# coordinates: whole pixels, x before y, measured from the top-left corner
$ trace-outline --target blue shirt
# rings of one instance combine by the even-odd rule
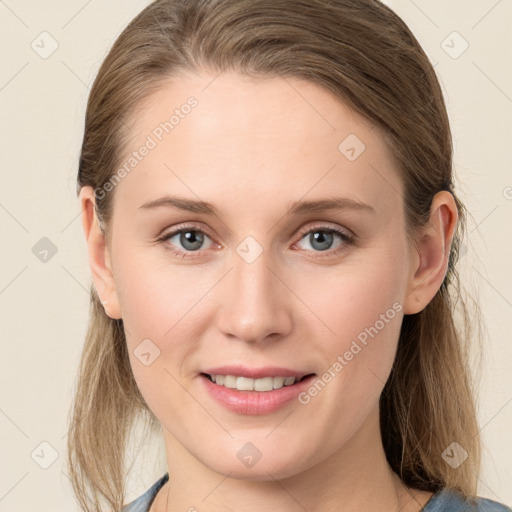
[[[495,501],[483,498],[477,498],[477,502],[475,506],[470,505],[463,495],[455,491],[444,489],[432,496],[420,512],[512,512],[512,509]],[[151,505],[156,495],[160,489],[168,480],[168,472],[163,477],[158,480],[151,488],[138,498],[124,507],[121,512],[148,512]]]

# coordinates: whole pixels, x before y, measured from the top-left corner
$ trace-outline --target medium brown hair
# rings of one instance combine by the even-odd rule
[[[181,71],[230,70],[256,77],[298,77],[319,85],[383,130],[404,186],[404,211],[408,237],[413,237],[428,221],[433,195],[444,189],[455,197],[459,218],[452,244],[446,277],[434,298],[420,313],[404,316],[395,362],[380,399],[381,433],[388,462],[404,483],[416,489],[435,492],[446,486],[474,496],[480,465],[480,441],[466,348],[471,338],[471,322],[479,317],[468,314],[467,300],[463,300],[456,265],[465,228],[466,209],[454,193],[452,170],[452,143],[448,117],[441,90],[432,65],[405,23],[390,9],[376,0],[157,0],[142,11],[120,34],[101,66],[89,96],[78,174],[78,187],[91,186],[96,192],[96,210],[109,243],[113,193],[105,194],[103,188],[121,163],[129,132],[126,127],[143,99]],[[125,453],[129,431],[135,419],[143,417],[154,427],[158,422],[141,396],[131,371],[122,321],[108,318],[92,285],[90,316],[71,415],[68,442],[68,463],[74,492],[85,512],[102,511],[100,500],[106,500],[111,510],[120,510],[125,502]],[[456,470],[443,460],[441,453],[455,440],[469,453],[468,459]],[[456,310],[461,314],[463,329],[456,327]]]

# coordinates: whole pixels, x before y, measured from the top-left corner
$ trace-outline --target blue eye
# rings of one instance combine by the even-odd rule
[[[168,248],[172,251],[171,252],[185,258],[196,257],[188,252],[198,252],[198,251],[204,243],[205,237],[210,238],[204,232],[194,227],[184,228],[174,231],[164,236],[160,241],[170,241],[172,238],[177,237],[179,242],[185,251],[172,248],[173,244]]]
[[[341,251],[345,250],[347,246],[353,244],[353,236],[337,228],[324,226],[320,226],[300,233],[304,236],[301,240],[306,239],[311,247],[313,248],[315,253],[327,252],[327,256],[331,256],[337,254]],[[333,250],[331,250],[333,242],[336,237],[341,240],[340,244]],[[323,257],[323,254],[315,254],[315,257]]]

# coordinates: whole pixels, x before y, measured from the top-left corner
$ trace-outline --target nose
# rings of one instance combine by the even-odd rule
[[[293,303],[292,294],[285,284],[286,280],[274,266],[266,250],[256,260],[249,263],[235,253],[233,258],[234,266],[221,288],[220,309],[218,320],[219,328],[225,336],[238,339],[250,343],[262,342],[268,339],[275,341],[289,334],[292,328],[292,317],[291,310]]]

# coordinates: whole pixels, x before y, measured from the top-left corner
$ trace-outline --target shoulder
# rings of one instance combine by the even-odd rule
[[[496,501],[480,497],[468,497],[455,490],[448,489],[444,489],[433,495],[422,510],[422,512],[512,512],[512,509],[504,504]]]
[[[168,473],[167,473],[157,481],[142,495],[122,508],[121,512],[148,512],[150,506],[156,495],[160,489],[168,480]]]

